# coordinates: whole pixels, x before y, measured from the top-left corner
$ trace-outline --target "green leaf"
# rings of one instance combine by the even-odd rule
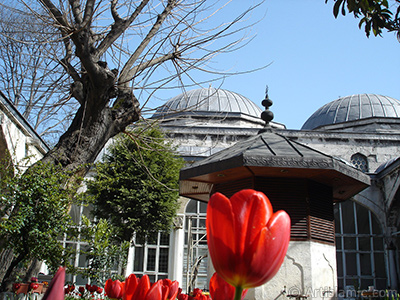
[[[335,17],[336,19],[339,13],[340,7],[343,2],[343,0],[336,0],[336,1],[333,8],[333,13]]]

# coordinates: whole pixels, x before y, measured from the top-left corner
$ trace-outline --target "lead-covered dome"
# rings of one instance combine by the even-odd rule
[[[343,97],[333,101],[319,108],[304,124],[301,129],[304,130],[311,130],[322,126],[327,125],[352,121],[374,117],[387,118],[400,118],[400,101],[387,96],[372,94],[357,94],[355,95]]]
[[[262,111],[256,104],[247,98],[237,93],[231,91],[209,87],[200,89],[191,90],[174,97],[168,101],[162,106],[158,108],[152,118],[163,116],[190,113],[202,114],[215,113],[227,113],[244,114],[259,118]]]

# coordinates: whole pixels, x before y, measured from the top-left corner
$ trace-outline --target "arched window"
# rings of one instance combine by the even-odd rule
[[[355,153],[357,154],[352,155],[351,159],[351,163],[358,169],[365,173],[369,171],[369,169],[367,157],[359,153]]]
[[[387,288],[387,267],[384,251],[384,237],[381,226],[373,213],[363,206],[349,200],[344,202],[335,204],[334,208],[335,218],[336,244],[338,284],[338,290],[346,290],[346,287],[353,287],[357,290],[368,289],[369,286],[374,286],[376,289],[383,290]]]
[[[206,216],[207,204],[196,200],[190,200],[186,206],[185,215],[185,244],[184,267],[184,271],[182,287],[187,292],[189,285],[192,292],[194,288],[207,289],[208,286],[207,277],[208,260],[207,256],[208,250],[206,232]]]

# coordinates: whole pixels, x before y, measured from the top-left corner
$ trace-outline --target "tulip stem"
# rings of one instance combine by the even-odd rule
[[[235,293],[235,295],[234,300],[241,300],[242,297],[243,287],[240,286],[236,286]]]

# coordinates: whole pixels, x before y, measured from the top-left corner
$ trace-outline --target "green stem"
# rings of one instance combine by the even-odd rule
[[[237,286],[235,290],[235,295],[234,300],[241,300],[243,289],[241,286]]]

